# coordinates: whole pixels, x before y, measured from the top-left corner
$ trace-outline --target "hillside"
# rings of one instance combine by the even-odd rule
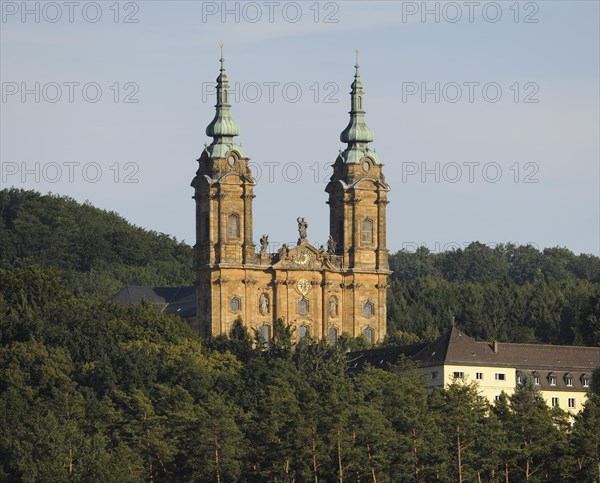
[[[414,334],[425,340],[433,340],[454,322],[470,335],[483,339],[496,339],[508,342],[536,342],[571,345],[600,345],[600,258],[584,254],[578,256],[564,248],[549,248],[541,251],[531,246],[499,245],[493,248],[474,241],[466,248],[433,254],[423,247],[412,253],[403,251],[390,256],[390,268],[394,271],[388,291],[388,332],[391,336],[391,342],[414,342]]]
[[[66,198],[14,190],[0,193],[0,481],[104,481],[108,482],[233,481],[254,483],[268,481],[406,481],[475,481],[498,482],[498,475],[516,481],[554,481],[596,481],[600,465],[600,387],[596,370],[590,395],[573,423],[562,409],[548,407],[534,385],[525,385],[491,405],[479,395],[477,386],[458,381],[430,393],[408,359],[388,370],[369,367],[349,377],[347,353],[362,342],[342,335],[335,346],[307,338],[296,344],[293,328],[278,319],[268,345],[260,342],[238,321],[229,335],[203,340],[181,319],[158,311],[150,304],[127,306],[96,300],[124,283],[179,284],[191,281],[191,248],[162,235],[134,227],[118,216]],[[475,243],[468,248],[442,254],[400,252],[390,258],[396,272],[389,288],[390,342],[425,340],[448,324],[452,317],[476,331],[513,338],[579,338],[593,344],[600,340],[600,293],[595,273],[596,257],[576,257],[567,250],[536,252],[534,265],[521,280],[512,275],[518,265],[505,246],[494,251]],[[549,271],[552,258],[562,270]],[[586,269],[577,272],[577,260]]]
[[[547,406],[535,386],[524,385],[491,406],[479,395],[477,387],[460,381],[429,393],[419,375],[407,361],[391,371],[370,367],[348,378],[347,337],[334,346],[306,338],[295,346],[291,329],[278,320],[270,344],[255,344],[242,324],[236,324],[230,338],[220,336],[209,341],[200,340],[183,320],[160,313],[150,305],[128,306],[77,299],[63,285],[56,271],[34,267],[0,272],[0,481],[155,482],[186,481],[211,482],[373,481],[388,482],[458,481],[457,456],[463,481],[498,481],[498,474],[512,481],[545,481],[598,481],[600,394],[591,393],[572,427],[564,410]]]
[[[115,292],[126,284],[153,285],[190,285],[193,280],[193,251],[191,247],[166,235],[133,226],[117,214],[96,208],[89,203],[81,204],[68,197],[52,195],[42,195],[36,192],[13,189],[0,190],[0,268],[21,268],[36,265],[57,270],[63,277],[68,287],[77,295],[103,298]]]
[[[393,344],[432,340],[451,325],[452,320],[467,333],[479,338],[515,342],[538,342],[560,344],[600,345],[600,258],[587,254],[577,255],[564,248],[537,249],[531,246],[499,245],[492,248],[476,241],[465,248],[437,254],[420,247],[416,252],[400,251],[390,256],[390,267],[393,271],[388,292],[388,343]],[[87,203],[82,205],[70,198],[12,189],[0,191],[0,268],[23,268],[36,265],[57,270],[70,290],[79,296],[103,299],[128,284],[158,286],[192,285],[193,280],[193,255],[191,247],[168,236],[133,226],[117,214],[96,208]]]

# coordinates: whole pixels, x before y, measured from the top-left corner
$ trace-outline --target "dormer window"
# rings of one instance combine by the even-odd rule
[[[535,372],[531,375],[533,375],[534,384],[539,386],[541,381],[539,373]]]
[[[566,386],[570,387],[573,386],[573,378],[572,374],[568,373],[564,376],[564,379]]]
[[[556,374],[555,373],[551,373],[548,375],[548,379],[550,386],[556,386],[557,380]]]
[[[589,387],[590,383],[590,378],[587,374],[583,374],[581,377],[581,382],[583,387]]]

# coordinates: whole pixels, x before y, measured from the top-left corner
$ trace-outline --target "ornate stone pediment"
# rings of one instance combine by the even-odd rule
[[[285,257],[277,261],[273,266],[274,269],[288,269],[311,270],[320,270],[324,268],[335,269],[331,264],[327,258],[327,254],[307,243],[303,243],[298,246],[291,248]]]

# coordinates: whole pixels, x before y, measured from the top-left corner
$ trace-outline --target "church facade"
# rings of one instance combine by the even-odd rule
[[[339,137],[347,146],[335,159],[332,175],[326,189],[330,211],[330,233],[327,246],[316,247],[307,242],[307,220],[298,217],[298,240],[296,246],[282,246],[276,253],[269,253],[268,235],[261,236],[258,246],[254,241],[252,208],[256,183],[248,166],[249,159],[244,150],[234,139],[241,131],[231,115],[227,78],[222,57],[216,90],[217,99],[215,117],[206,129],[206,134],[213,139],[198,159],[199,167],[192,182],[196,207],[195,281],[196,289],[196,320],[192,323],[203,336],[227,334],[236,318],[240,317],[248,328],[257,330],[265,340],[272,336],[273,323],[280,317],[294,326],[297,339],[307,335],[334,343],[342,333],[352,336],[364,335],[370,342],[382,341],[386,333],[386,296],[389,272],[386,242],[386,208],[389,189],[382,171],[383,166],[376,152],[368,147],[375,137],[365,122],[364,94],[357,64],[351,91],[350,121]]]

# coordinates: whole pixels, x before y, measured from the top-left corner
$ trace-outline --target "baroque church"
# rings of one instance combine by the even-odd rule
[[[347,146],[333,162],[333,173],[326,188],[330,214],[330,233],[327,246],[316,247],[307,242],[307,220],[298,217],[298,238],[296,246],[283,245],[276,253],[269,253],[268,235],[263,235],[258,246],[254,243],[253,224],[253,202],[256,182],[248,165],[250,159],[235,139],[241,132],[231,113],[228,79],[222,58],[216,89],[216,113],[205,132],[213,141],[206,146],[198,161],[199,167],[192,182],[196,207],[196,243],[194,248],[196,281],[196,317],[189,317],[192,324],[204,337],[228,333],[233,322],[240,316],[247,327],[257,330],[265,340],[272,336],[273,323],[279,318],[294,326],[298,339],[308,335],[334,343],[342,332],[351,336],[363,335],[372,343],[383,340],[386,332],[386,291],[390,273],[386,245],[386,209],[388,189],[382,170],[383,166],[376,152],[368,147],[375,137],[365,122],[364,95],[357,62],[351,93],[350,121],[339,137]]]

